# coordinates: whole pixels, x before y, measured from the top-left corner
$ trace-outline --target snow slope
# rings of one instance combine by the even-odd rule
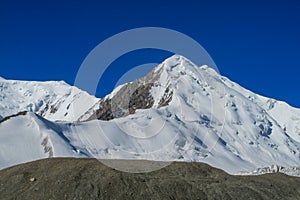
[[[23,114],[18,114],[18,115],[0,123],[0,169],[26,162],[51,157],[85,157],[85,154],[81,153],[71,145],[69,139],[63,136],[63,131],[68,125],[58,125],[42,118],[33,113],[27,113]]]
[[[62,81],[35,82],[33,81],[24,81],[6,80],[2,78],[0,80],[0,114],[1,118],[23,111],[27,111],[34,112],[49,120],[58,121],[56,120],[67,121],[75,121],[99,100],[98,99],[79,89],[71,86]]]
[[[300,146],[299,125],[300,111],[284,103],[269,99],[253,93],[217,73],[212,69],[206,66],[198,67],[184,57],[175,55],[159,65],[145,77],[134,82],[119,87],[109,95],[93,106],[83,107],[86,111],[82,118],[91,120],[91,117],[108,117],[109,121],[97,120],[73,123],[53,123],[32,114],[15,117],[0,123],[1,160],[7,155],[12,155],[16,158],[14,162],[10,162],[10,158],[5,160],[3,167],[17,163],[19,158],[21,162],[35,159],[39,156],[49,156],[43,150],[40,133],[45,131],[38,131],[35,127],[27,126],[28,121],[34,121],[46,130],[50,138],[54,137],[52,144],[59,144],[57,147],[53,146],[54,152],[53,156],[92,156],[97,158],[138,159],[190,161],[204,162],[231,173],[253,170],[267,166],[276,165],[287,167],[300,165]],[[38,155],[21,141],[23,134],[34,135],[30,146],[36,146]],[[10,149],[8,144],[16,147],[20,146],[27,156],[19,156],[19,151]],[[66,106],[62,106],[63,113]],[[49,119],[50,114],[44,116]],[[21,131],[25,128],[26,132]]]

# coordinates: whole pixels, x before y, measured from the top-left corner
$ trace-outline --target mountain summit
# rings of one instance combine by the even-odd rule
[[[232,173],[250,170],[271,165],[290,166],[300,166],[300,110],[292,107],[285,103],[257,95],[222,76],[207,66],[197,66],[187,59],[178,55],[169,58],[155,68],[144,77],[118,87],[103,99],[97,99],[78,89],[61,82],[49,82],[41,83],[0,80],[1,95],[0,100],[0,114],[4,117],[15,112],[26,110],[34,112],[39,116],[28,114],[19,116],[0,122],[0,160],[4,160],[5,156],[10,155],[11,161],[15,157],[15,162],[6,163],[0,162],[1,168],[29,160],[30,156],[23,159],[19,151],[29,151],[26,146],[22,145],[22,150],[17,148],[13,151],[7,147],[8,137],[13,145],[13,135],[22,135],[21,130],[26,127],[27,135],[40,135],[42,141],[47,137],[47,142],[51,144],[52,155],[47,150],[31,159],[53,156],[72,156],[95,157],[101,159],[142,159],[168,161],[187,161],[204,162]],[[41,145],[40,139],[28,143],[40,149]],[[31,123],[37,123],[41,128],[37,130],[36,126],[25,126]],[[68,121],[66,122],[51,122],[47,120],[56,121]],[[23,123],[15,123],[20,119]]]

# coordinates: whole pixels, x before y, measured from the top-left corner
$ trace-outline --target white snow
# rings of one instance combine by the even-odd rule
[[[282,102],[277,101],[255,94],[222,76],[207,66],[198,67],[184,57],[175,55],[158,66],[154,71],[160,77],[151,89],[151,93],[155,101],[153,108],[142,110],[137,110],[135,114],[109,121],[94,121],[78,123],[50,122],[31,113],[24,116],[18,116],[4,122],[0,123],[0,168],[27,161],[49,156],[44,150],[41,144],[45,137],[49,137],[49,145],[53,150],[53,156],[92,156],[97,158],[136,159],[191,161],[204,162],[231,173],[237,173],[241,171],[249,171],[267,166],[277,165],[285,167],[300,166],[300,144],[299,127],[300,111]],[[11,80],[9,85],[2,82],[2,92],[1,115],[9,110],[18,110],[17,105],[22,105],[22,99],[28,98],[22,90],[21,95],[14,97],[17,89],[25,83],[17,82],[16,88]],[[66,87],[62,83],[52,82],[47,82],[47,87],[58,87],[50,90],[59,94],[50,93],[48,99],[59,96],[64,96],[67,102],[72,102],[72,97],[77,98],[75,94],[65,96],[70,86]],[[27,82],[26,84],[34,84],[29,87],[34,102],[38,99],[44,101],[46,95],[38,89],[44,84]],[[168,106],[157,108],[158,103],[164,93],[167,86],[173,91],[172,99]],[[63,100],[56,116],[48,112],[42,116],[48,119],[57,120],[65,120],[72,119],[61,116],[66,106]],[[87,106],[80,107],[82,102],[78,100],[81,114],[88,111],[99,100],[97,99]],[[40,108],[34,104],[32,111],[39,113]],[[107,97],[113,96],[120,87]],[[5,101],[6,97],[15,101]],[[36,92],[43,95],[35,96]],[[5,87],[10,87],[8,91]],[[24,104],[28,105],[28,100]],[[83,93],[75,89],[79,93]],[[10,95],[9,91],[13,91]]]
[[[260,168],[250,171],[244,171],[236,173],[236,175],[258,175],[270,173],[283,173],[291,176],[295,176],[300,177],[300,167],[286,167],[275,165],[270,165],[272,166],[268,166]]]
[[[0,169],[8,167],[14,165],[26,162],[49,157],[84,157],[84,154],[78,154],[70,144],[70,142],[63,137],[61,130],[62,129],[66,128],[67,125],[58,125],[41,118],[32,113],[29,113],[24,116],[22,115],[15,117],[13,117],[9,120],[5,121],[0,124]]]
[[[99,100],[85,92],[69,85],[62,81],[35,82],[33,81],[20,81],[0,79],[0,116],[5,117],[23,111],[27,111],[34,112],[49,120],[58,121],[75,121],[97,102]]]

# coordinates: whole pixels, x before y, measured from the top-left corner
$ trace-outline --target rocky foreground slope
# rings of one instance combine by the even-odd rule
[[[121,172],[108,167],[93,159],[57,158],[52,158],[19,165],[0,171],[0,196],[2,200],[17,199],[25,200],[30,199],[87,199],[91,200],[96,199],[256,199],[300,199],[300,189],[299,191],[300,178],[290,177],[283,174],[271,174],[256,176],[231,176],[220,170],[211,167],[202,163],[174,163],[158,171],[147,173],[137,173],[137,174]],[[132,161],[137,165],[152,164],[148,161]],[[131,161],[122,161],[126,164]]]

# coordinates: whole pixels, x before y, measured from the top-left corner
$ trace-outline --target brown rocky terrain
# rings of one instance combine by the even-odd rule
[[[163,68],[161,67],[156,73],[154,69],[144,77],[131,82],[124,85],[119,89],[113,97],[101,99],[99,103],[99,108],[93,111],[93,113],[87,120],[87,121],[95,119],[106,120],[111,120],[117,118],[123,117],[132,114],[134,114],[137,109],[147,109],[153,107],[154,101],[153,97],[151,95],[151,89],[158,86],[156,81],[157,81],[161,73]],[[168,85],[163,86],[164,94],[161,98],[158,103],[158,108],[160,107],[167,106],[172,99],[173,92]]]
[[[94,159],[56,158],[50,158],[20,165],[5,169],[0,172],[0,200],[16,199],[20,199],[24,200],[29,199],[73,199],[82,199],[86,200],[95,199],[256,199],[300,199],[300,178],[292,177],[282,174],[270,174],[258,176],[233,176],[202,163],[182,163],[176,162],[160,170],[148,173],[131,173],[121,172],[108,167],[100,162]],[[127,161],[116,161],[125,166],[132,162],[136,165],[143,165],[147,166],[152,163],[148,161]]]

